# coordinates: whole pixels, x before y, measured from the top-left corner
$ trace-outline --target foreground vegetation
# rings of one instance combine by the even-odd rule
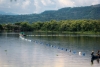
[[[94,32],[100,32],[100,20],[64,20],[60,21],[50,20],[52,21],[44,22],[37,22],[33,23],[25,22],[17,22],[13,24],[10,23],[6,24],[0,24],[0,31],[57,31],[61,32],[65,31],[72,32],[87,32],[85,31]]]

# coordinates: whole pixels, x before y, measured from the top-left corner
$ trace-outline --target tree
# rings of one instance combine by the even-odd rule
[[[40,22],[35,22],[37,23],[32,23],[32,27],[34,31],[35,30],[36,32],[36,30],[40,30],[43,24]]]
[[[21,31],[32,31],[32,29],[31,25],[27,22],[21,22],[20,26],[21,24]]]
[[[49,31],[50,29],[50,23],[48,22],[44,22],[42,28],[41,26],[41,30],[45,31]]]

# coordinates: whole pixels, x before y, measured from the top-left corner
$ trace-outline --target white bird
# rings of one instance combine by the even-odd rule
[[[79,56],[81,56],[81,52],[79,52]]]

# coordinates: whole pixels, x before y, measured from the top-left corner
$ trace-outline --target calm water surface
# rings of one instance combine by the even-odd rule
[[[91,60],[91,55],[90,55],[92,50],[94,50],[96,53],[99,48],[100,50],[100,36],[92,35],[85,36],[81,35],[76,35],[60,36],[27,36],[23,39],[19,37],[19,34],[11,33],[0,33],[0,67],[100,67],[100,63],[95,60],[94,60],[92,65]],[[79,52],[81,52],[81,55],[79,55]],[[66,50],[67,48],[67,52]],[[71,53],[70,51],[71,49]]]

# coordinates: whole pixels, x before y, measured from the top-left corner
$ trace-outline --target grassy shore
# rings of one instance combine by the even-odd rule
[[[42,33],[49,34],[47,33],[52,34],[81,34],[86,35],[84,34],[90,35],[88,34],[92,35],[95,34],[96,35],[100,35],[100,32],[94,32],[90,31],[80,32],[76,32],[64,31],[33,31],[33,33]]]

